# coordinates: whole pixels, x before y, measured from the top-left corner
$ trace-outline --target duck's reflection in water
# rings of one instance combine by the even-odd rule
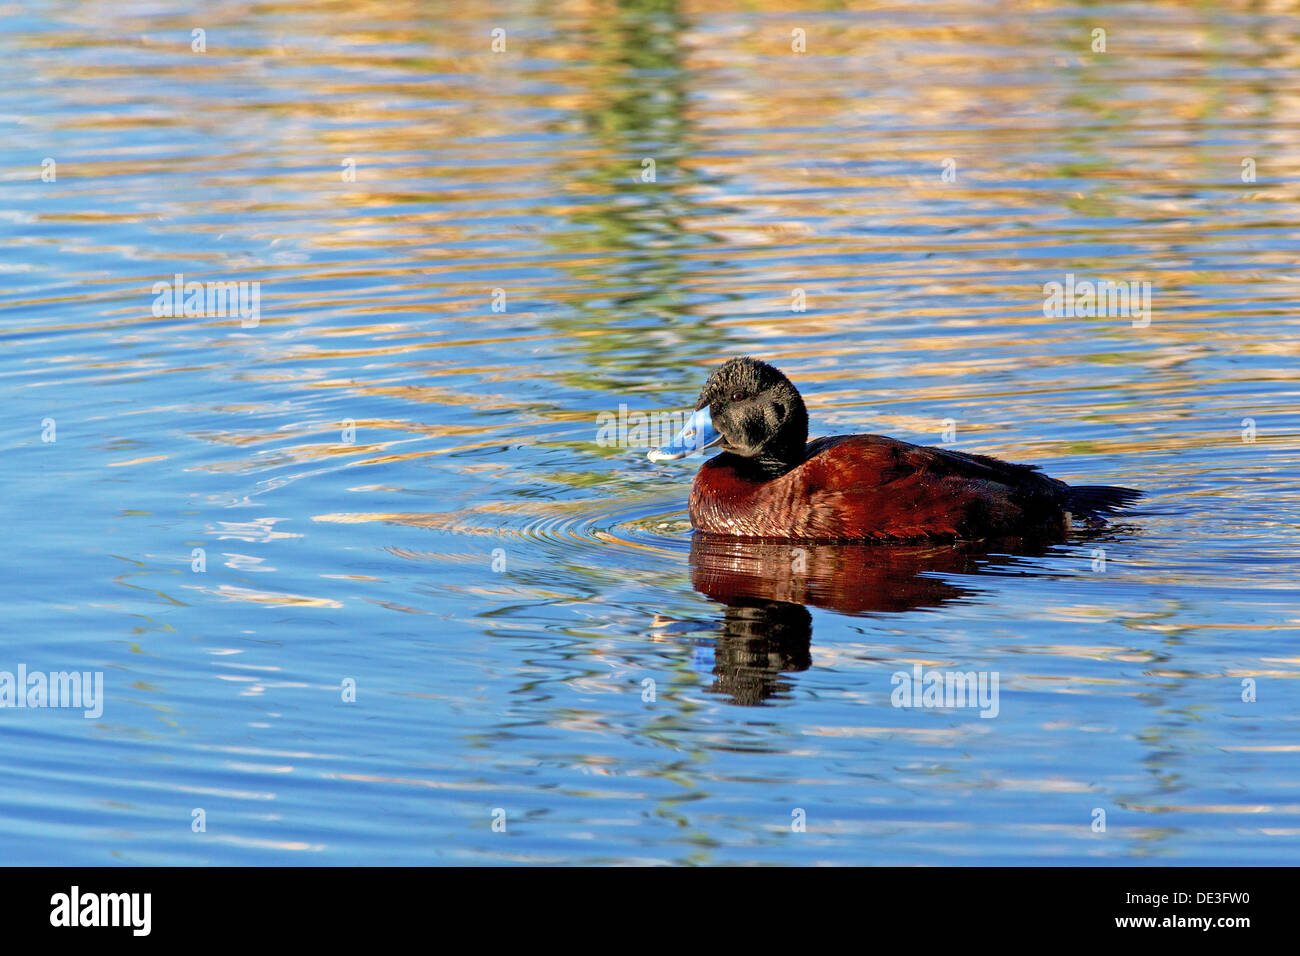
[[[728,696],[736,703],[753,706],[778,693],[788,693],[791,689],[790,683],[781,679],[781,673],[807,670],[811,665],[811,613],[802,605],[779,601],[763,602],[730,604],[726,609],[714,650],[714,691]]]
[[[695,533],[690,558],[693,587],[704,595],[727,606],[714,652],[715,690],[746,706],[760,703],[772,695],[789,691],[792,685],[780,675],[810,668],[812,620],[808,605],[854,614],[934,608],[976,594],[974,590],[941,578],[941,574],[975,574],[1013,561],[1015,555],[1043,555],[1048,544],[1021,540],[973,543],[924,543],[912,544],[779,542]]]

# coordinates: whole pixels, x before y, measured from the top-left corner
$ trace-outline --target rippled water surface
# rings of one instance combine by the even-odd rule
[[[1299,490],[1300,16],[1286,3],[771,5],[660,3],[97,3],[0,4],[0,385],[7,565],[0,670],[103,672],[104,711],[0,708],[0,860],[29,863],[1289,863],[1300,845],[1300,494]],[[1059,478],[1144,488],[1142,508],[1106,530],[1039,547],[812,547],[795,570],[783,548],[692,539],[685,508],[693,462],[651,464],[644,449],[598,442],[598,415],[687,409],[713,364],[740,352],[772,360],[804,390],[816,435],[869,431],[1037,464]],[[1152,317],[1045,317],[1043,285],[1069,276],[1151,282]],[[999,709],[892,707],[893,674],[914,669],[998,674]],[[154,286],[184,280],[260,283],[260,320],[155,313]]]

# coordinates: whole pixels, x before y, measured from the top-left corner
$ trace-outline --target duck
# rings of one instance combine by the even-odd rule
[[[690,522],[695,531],[736,537],[840,541],[984,540],[1006,538],[1064,538],[1076,521],[1093,527],[1130,506],[1143,492],[1134,489],[1105,485],[1071,485],[1046,475],[1037,466],[1007,462],[988,456],[914,444],[875,434],[838,435],[809,441],[809,416],[797,387],[776,367],[747,355],[726,360],[705,382],[693,412],[673,439],[647,455],[653,462],[675,461],[713,448],[720,452],[701,466],[693,479],[689,500]]]

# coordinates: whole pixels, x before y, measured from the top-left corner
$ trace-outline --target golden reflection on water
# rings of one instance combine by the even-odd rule
[[[106,188],[147,196],[179,171],[194,188],[168,195],[167,215],[186,218],[189,234],[237,237],[234,248],[205,254],[211,276],[245,268],[267,282],[266,310],[264,334],[251,373],[362,396],[386,395],[435,407],[370,426],[425,437],[479,433],[438,453],[491,448],[490,425],[436,422],[447,406],[519,412],[512,424],[545,441],[552,418],[529,416],[536,403],[430,383],[430,377],[483,371],[459,358],[477,347],[502,350],[566,343],[576,361],[542,374],[581,387],[655,378],[684,352],[690,367],[745,348],[795,365],[842,419],[929,433],[946,410],[966,410],[965,433],[992,452],[1030,459],[1081,453],[1117,456],[1149,446],[1152,426],[1168,450],[1194,450],[1216,439],[1206,421],[1167,431],[1170,416],[1195,410],[1240,419],[1256,406],[1229,396],[1262,378],[1276,382],[1275,400],[1295,399],[1300,336],[1288,320],[1300,207],[1300,146],[1288,132],[1300,115],[1300,89],[1224,70],[1229,63],[1295,76],[1300,59],[1286,5],[1128,10],[1107,55],[1088,49],[1095,14],[1034,3],[1031,17],[986,4],[947,4],[914,13],[866,3],[823,24],[813,5],[743,18],[719,3],[563,3],[516,32],[503,56],[489,52],[482,27],[520,12],[474,1],[463,5],[275,3],[297,28],[267,35],[269,20],[240,5],[222,8],[218,21],[251,24],[236,42],[241,70],[221,56],[182,56],[145,7],[85,5],[74,18],[85,48],[127,46],[160,77],[146,88],[126,82],[139,67],[79,57],[39,61],[48,82],[69,82],[82,128],[114,130],[126,145],[135,133],[183,124],[211,134],[213,148],[174,159],[127,146],[64,174],[90,207]],[[1139,332],[1118,321],[1044,319],[1040,287],[1044,270],[1148,277],[1156,287],[1156,320]],[[146,271],[97,289],[118,328],[160,339],[181,330],[151,316],[136,290],[156,276]],[[1097,414],[1110,428],[1087,439],[1009,436],[1007,426],[1029,419],[1048,432],[1042,392],[1065,384],[1088,399],[1051,406],[1063,424]],[[274,463],[338,457],[363,465],[414,460],[431,452],[378,443],[277,449]],[[217,320],[184,320],[204,354],[238,358],[248,345]],[[44,360],[132,375],[174,375],[178,366],[121,359],[103,364],[84,349]],[[126,225],[141,218],[128,209],[41,212],[40,219]],[[260,446],[281,435],[207,431],[208,440]],[[677,402],[690,378],[676,374],[644,398]],[[488,290],[505,283],[514,302],[506,318],[487,309]],[[808,21],[809,53],[791,54],[788,24]],[[1252,15],[1241,32],[1222,29],[1222,11]],[[339,181],[339,157],[357,159],[357,183]],[[288,281],[323,285],[321,294],[277,293]],[[1241,156],[1257,157],[1259,180],[1240,182]],[[789,312],[792,287],[806,289],[810,311]],[[243,94],[212,103],[209,92],[233,81]],[[889,408],[899,392],[934,415]],[[303,363],[349,368],[346,378],[304,370]],[[940,161],[957,158],[958,182],[940,180]],[[15,299],[18,307],[74,300],[61,295]],[[184,238],[163,221],[150,230],[167,244]],[[640,182],[643,157],[656,158],[657,182]],[[86,326],[53,321],[27,330],[72,331]],[[1258,439],[1295,446],[1291,428]],[[154,260],[161,249],[134,245],[131,258]],[[1126,370],[1117,386],[1105,383],[1107,365]],[[289,70],[310,70],[310,96]]]

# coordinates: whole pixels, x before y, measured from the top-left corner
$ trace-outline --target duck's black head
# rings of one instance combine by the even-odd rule
[[[696,405],[696,413],[672,445],[651,453],[654,460],[683,457],[693,451],[716,446],[722,451],[746,459],[765,472],[781,473],[800,463],[804,459],[808,432],[807,412],[800,394],[783,373],[767,363],[748,357],[738,357],[727,362],[714,372],[703,387]]]

